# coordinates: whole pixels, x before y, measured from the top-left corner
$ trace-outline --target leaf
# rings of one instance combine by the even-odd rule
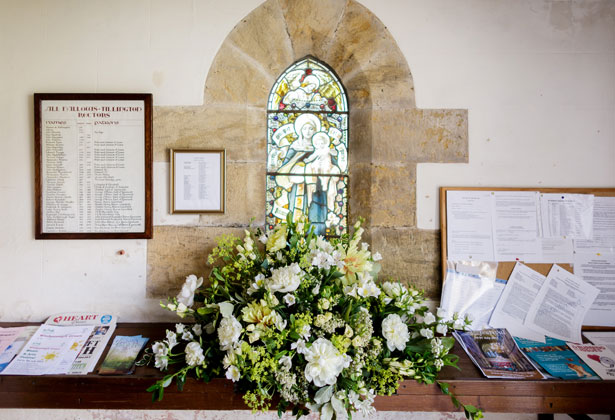
[[[162,385],[163,389],[164,388],[168,387],[172,382],[173,378],[173,376],[169,376],[169,377],[164,378],[161,385]]]

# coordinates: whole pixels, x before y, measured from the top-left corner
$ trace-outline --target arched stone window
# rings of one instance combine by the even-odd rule
[[[267,146],[266,217],[267,229],[272,229],[278,223],[285,220],[290,213],[295,221],[306,213],[317,233],[326,236],[339,236],[347,232],[348,222],[348,103],[345,89],[334,71],[310,55],[293,64],[282,73],[270,92],[267,109]]]

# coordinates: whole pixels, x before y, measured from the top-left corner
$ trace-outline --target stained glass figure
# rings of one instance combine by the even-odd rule
[[[270,94],[268,106],[267,181],[267,228],[271,229],[291,214],[294,220],[306,214],[318,234],[326,236],[340,236],[347,231],[348,185],[348,108],[345,91],[337,76],[324,64],[311,57],[306,57],[289,67],[276,82]]]

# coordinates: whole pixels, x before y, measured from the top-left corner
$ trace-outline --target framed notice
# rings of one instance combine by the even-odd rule
[[[152,238],[152,94],[34,94],[35,138],[35,187],[36,239],[83,239]]]
[[[224,213],[225,209],[225,150],[170,149],[170,207],[171,213]]]

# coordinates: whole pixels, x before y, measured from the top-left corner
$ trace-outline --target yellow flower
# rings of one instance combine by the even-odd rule
[[[276,252],[282,249],[286,246],[287,230],[287,226],[284,224],[280,224],[276,226],[276,227],[273,233],[269,237],[267,241],[266,248],[268,252]]]
[[[260,324],[264,326],[268,326],[272,325],[275,321],[276,317],[276,313],[272,309],[268,307],[266,301],[261,299],[260,302],[252,302],[247,304],[242,310],[242,318],[245,322],[257,324]]]
[[[343,251],[342,260],[344,264],[341,270],[345,275],[345,279],[349,282],[353,283],[356,282],[356,274],[361,273],[370,272],[372,269],[372,263],[369,259],[370,255],[369,251],[365,250],[360,250],[355,246],[351,245],[346,251]]]

